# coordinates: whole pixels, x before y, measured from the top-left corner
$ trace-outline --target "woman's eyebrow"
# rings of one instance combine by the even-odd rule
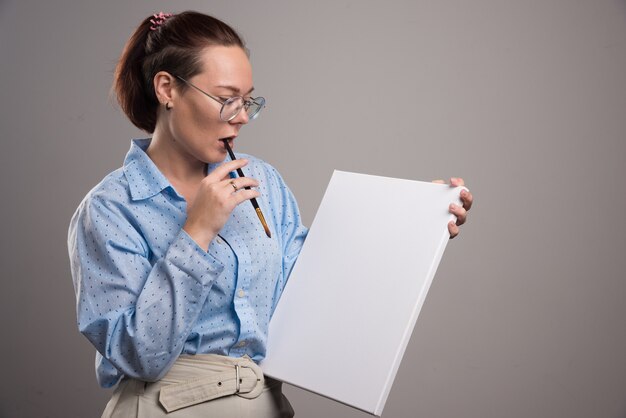
[[[218,85],[217,88],[224,88],[232,91],[237,94],[240,94],[240,89],[234,86],[226,85]],[[254,89],[254,87],[252,87],[249,91],[244,94],[245,95],[251,94]]]

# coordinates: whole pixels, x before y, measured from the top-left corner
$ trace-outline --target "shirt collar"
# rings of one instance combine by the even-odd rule
[[[145,152],[152,139],[134,139],[124,161],[123,169],[129,185],[131,196],[133,200],[140,200],[149,198],[158,194],[168,187],[174,189],[171,184]]]

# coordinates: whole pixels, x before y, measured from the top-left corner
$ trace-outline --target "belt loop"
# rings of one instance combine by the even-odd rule
[[[240,372],[239,367],[241,367],[237,364],[236,366],[235,364],[236,374],[236,387],[235,394],[238,394],[240,391]]]

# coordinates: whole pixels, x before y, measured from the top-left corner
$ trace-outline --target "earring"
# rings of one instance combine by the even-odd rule
[[[165,105],[166,110],[168,110],[168,111],[172,109],[172,107],[168,101]]]

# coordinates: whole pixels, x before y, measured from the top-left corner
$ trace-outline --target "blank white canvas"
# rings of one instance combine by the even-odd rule
[[[456,218],[448,212],[450,202],[459,203],[460,187],[454,188],[446,185],[335,171],[326,191],[300,255],[270,323],[267,355],[261,365],[266,375],[373,414],[380,416],[421,308],[449,238],[447,223]]]

